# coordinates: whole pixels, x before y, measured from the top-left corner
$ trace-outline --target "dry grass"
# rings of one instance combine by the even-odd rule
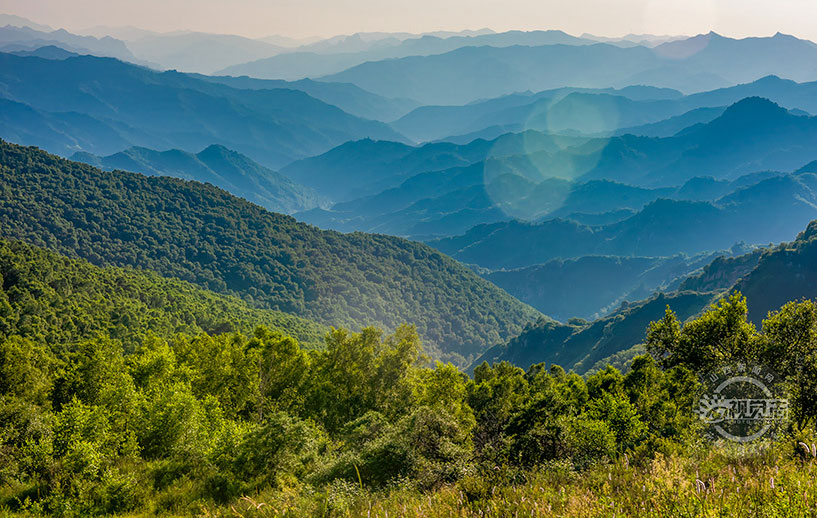
[[[679,518],[690,517],[802,517],[817,516],[816,460],[811,454],[797,460],[775,448],[746,451],[734,446],[720,445],[686,457],[657,455],[654,459],[635,466],[625,457],[613,464],[599,465],[581,473],[557,466],[527,474],[523,483],[493,485],[484,478],[472,477],[429,493],[398,487],[383,492],[371,493],[353,484],[338,484],[322,491],[295,488],[243,499],[229,507],[211,509],[203,506],[201,515],[210,517],[235,516],[250,518],[315,516],[385,518],[420,517],[613,517],[634,516]]]
[[[680,518],[693,517],[817,517],[817,460],[810,447],[801,445],[794,451],[777,446],[755,448],[751,451],[728,445],[704,447],[688,455],[657,456],[647,461],[632,464],[626,456],[613,463],[598,465],[579,473],[560,463],[536,471],[493,474],[488,477],[475,475],[429,492],[421,492],[406,485],[375,492],[362,488],[359,481],[336,482],[322,489],[301,485],[244,497],[224,507],[204,502],[198,506],[198,516],[211,518],[234,517],[250,518],[353,517],[379,518],[438,517],[484,518],[491,517],[625,517],[634,516]],[[155,509],[144,516],[167,515]],[[10,516],[0,508],[0,517]]]

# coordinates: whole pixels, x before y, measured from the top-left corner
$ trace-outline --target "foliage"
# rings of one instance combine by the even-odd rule
[[[605,317],[589,323],[580,319],[572,319],[563,324],[542,319],[528,326],[517,336],[505,343],[491,348],[475,361],[472,368],[484,362],[494,363],[508,361],[516,365],[529,365],[543,362],[560,364],[581,374],[604,367],[604,362],[613,360],[612,356],[644,342],[645,331],[651,323],[664,315],[667,304],[673,308],[681,320],[689,319],[703,310],[720,295],[714,292],[676,292],[668,294],[659,293],[643,301],[631,304],[624,302],[616,311]]]
[[[326,328],[314,322],[274,310],[257,309],[234,297],[216,294],[179,280],[163,278],[149,271],[114,267],[99,268],[83,260],[72,259],[20,242],[0,239],[0,276],[3,288],[0,292],[0,336],[20,334],[42,343],[62,345],[104,334],[121,341],[126,348],[133,348],[149,335],[171,336],[176,333],[197,334],[201,332],[217,334],[229,331],[251,332],[258,324],[282,330],[312,347],[321,347]]]
[[[789,303],[766,319],[760,331],[748,322],[746,301],[738,292],[718,302],[697,318],[682,324],[671,310],[651,325],[644,341],[650,354],[633,356],[625,373],[608,365],[585,377],[553,364],[537,363],[525,370],[506,362],[477,365],[471,378],[449,363],[429,363],[416,328],[403,324],[389,334],[371,326],[356,332],[336,327],[326,334],[324,348],[306,347],[280,330],[260,326],[250,333],[231,331],[211,335],[191,326],[184,334],[170,325],[178,308],[154,314],[153,328],[134,318],[122,333],[98,306],[108,299],[127,307],[145,289],[178,290],[179,308],[196,307],[189,295],[218,296],[138,271],[96,267],[23,244],[10,242],[0,245],[4,328],[0,340],[0,509],[12,515],[84,516],[106,514],[286,516],[356,516],[367,510],[409,515],[462,514],[603,515],[610,512],[668,516],[682,507],[694,514],[746,515],[745,501],[712,488],[752,489],[751,505],[769,515],[805,512],[813,489],[814,421],[817,416],[817,310],[811,301]],[[699,371],[736,360],[764,360],[784,375],[795,418],[785,436],[750,452],[700,444],[694,411]],[[736,474],[762,473],[771,487],[730,479]],[[801,501],[782,497],[799,483],[808,496]],[[223,298],[251,316],[265,312],[247,309],[236,299]],[[582,329],[593,325],[576,320],[565,327]],[[118,279],[132,280],[116,291]]]
[[[326,232],[235,198],[212,186],[163,177],[152,177],[122,172],[104,172],[87,165],[66,161],[38,150],[4,143],[0,145],[0,232],[3,237],[22,240],[103,266],[128,266],[153,270],[163,276],[179,278],[217,292],[240,296],[252,306],[284,311],[327,324],[359,329],[371,323],[393,331],[404,321],[413,322],[431,352],[444,352],[459,363],[483,350],[486,343],[498,343],[506,339],[539,314],[456,262],[423,245],[388,236]]]

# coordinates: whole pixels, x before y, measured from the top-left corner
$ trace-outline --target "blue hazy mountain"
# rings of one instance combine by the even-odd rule
[[[54,45],[49,45],[30,50],[21,50],[8,52],[8,53],[23,57],[37,57],[45,59],[65,59],[79,56],[79,54],[74,52],[68,51],[61,47]]]
[[[486,141],[474,141],[468,144],[435,143],[417,147],[395,142],[366,139],[346,143],[320,155],[295,162],[283,168],[282,172],[300,183],[311,187],[335,201],[342,201],[379,193],[384,190],[399,185],[403,179],[422,172],[470,165],[483,159],[491,150],[492,144]]]
[[[561,31],[550,30],[529,32],[515,31],[489,34],[442,36],[426,35],[402,40],[391,38],[374,45],[359,40],[358,50],[353,50],[356,45],[347,45],[341,51],[316,44],[304,47],[296,51],[228,67],[216,73],[223,75],[241,76],[245,75],[258,78],[295,80],[305,78],[315,78],[339,72],[366,62],[410,56],[423,56],[442,53],[468,46],[481,46],[504,47],[515,45],[533,46],[559,44],[574,45],[588,45],[596,41],[571,36]],[[414,97],[401,95],[396,97]]]
[[[776,104],[762,98],[752,97],[738,102],[726,109],[722,115],[708,123],[693,126],[671,138],[661,140],[683,150],[675,160],[668,159],[665,166],[653,170],[638,180],[641,183],[668,185],[678,184],[695,175],[711,175],[727,179],[751,172],[769,170],[790,171],[813,159],[817,142],[817,117],[798,116]],[[602,169],[585,175],[589,178],[603,176]],[[672,150],[664,149],[668,156],[674,154]]]
[[[0,26],[26,27],[43,32],[52,32],[54,31],[53,27],[35,22],[29,19],[15,15],[3,13],[0,13]]]
[[[817,81],[798,82],[773,75],[769,75],[751,82],[695,94],[688,96],[682,101],[687,109],[702,107],[726,106],[748,97],[761,97],[769,99],[782,106],[789,109],[800,109],[812,114],[817,114]]]
[[[690,93],[750,82],[767,75],[775,75],[800,82],[817,80],[817,44],[780,34],[767,38],[730,39],[711,33],[650,48],[640,46],[622,48],[607,44],[492,47],[463,47],[447,53],[368,62],[325,77],[329,81],[351,82],[369,91],[389,97],[409,97],[426,104],[461,104],[522,91],[539,91],[567,86],[604,88],[641,84],[673,88]]]
[[[415,237],[450,236],[466,232],[475,225],[509,220],[524,214],[530,218],[568,217],[576,213],[601,213],[624,209],[639,209],[658,198],[674,195],[674,189],[644,189],[607,181],[594,181],[582,183],[553,178],[537,182],[516,174],[503,174],[486,183],[484,173],[485,163],[479,162],[469,166],[419,174],[408,179],[398,187],[370,196],[335,204],[330,210],[318,209],[298,214],[300,219],[319,226],[344,231],[373,231]]]
[[[383,123],[361,119],[316,99],[301,91],[288,89],[242,90],[173,72],[161,73],[112,59],[87,56],[58,60],[0,54],[0,97],[17,104],[14,111],[4,112],[0,136],[25,144],[39,145],[50,151],[69,156],[78,151],[107,155],[135,146],[157,149],[179,149],[196,152],[211,144],[219,144],[244,154],[267,167],[276,168],[295,159],[320,153],[349,140],[369,137],[401,141],[401,136]]]
[[[588,144],[588,139],[526,131],[518,134],[505,134],[491,140],[477,139],[464,144],[455,144],[447,142],[430,143],[418,146],[386,141],[375,141],[370,139],[346,143],[320,155],[297,161],[283,168],[282,172],[301,183],[312,187],[331,199],[338,202],[376,195],[387,189],[399,187],[402,182],[415,175],[469,166],[487,159],[498,160],[506,157],[515,174],[527,175],[538,181],[545,178],[526,155],[539,153],[556,154],[562,150]],[[427,182],[428,194],[438,192],[441,187]]]
[[[0,28],[0,50],[6,49],[11,50],[33,50],[40,47],[52,45],[57,46],[76,53],[107,57],[111,57],[130,62],[135,62],[139,61],[122,41],[108,36],[100,38],[96,38],[92,36],[80,36],[61,29],[53,31],[42,31],[26,26],[17,26],[7,25]]]
[[[274,212],[289,213],[310,209],[319,206],[323,201],[312,189],[297,184],[285,176],[261,165],[245,156],[218,145],[212,145],[195,154],[179,150],[157,151],[144,148],[130,148],[112,155],[102,157],[82,152],[74,154],[70,159],[89,164],[104,170],[123,170],[152,175],[170,176],[214,185]]]
[[[582,214],[586,217],[608,213],[627,218],[622,208],[637,211],[660,198],[712,202],[736,190],[779,175],[771,171],[791,171],[814,159],[817,152],[817,118],[794,115],[789,111],[763,99],[749,98],[736,103],[710,122],[691,126],[674,136],[660,139],[625,135],[609,138],[587,138],[549,135],[534,131],[505,135],[492,141],[476,140],[467,145],[442,142],[415,147],[395,143],[371,141],[349,142],[324,154],[291,164],[282,171],[337,202],[328,209],[315,209],[297,215],[305,221],[334,230],[383,232],[426,239],[465,233],[474,225],[517,219],[531,221]],[[599,219],[599,224],[617,221],[616,216]],[[732,245],[718,241],[718,248]]]
[[[624,127],[614,132],[617,135],[626,135],[626,134],[649,137],[671,137],[688,128],[700,124],[705,124],[722,115],[725,109],[724,107],[705,107],[701,108],[696,108],[679,115],[673,116],[657,122],[647,123],[636,126]]]
[[[511,221],[476,226],[463,235],[431,241],[431,245],[459,260],[493,270],[517,268],[542,263],[558,258],[574,258],[589,255],[667,256],[679,253],[693,254],[728,248],[738,242],[761,244],[791,239],[810,221],[817,218],[817,176],[810,173],[795,175],[775,176],[735,191],[712,202],[684,200],[657,199],[627,219],[598,227],[593,227],[564,219],[553,219],[535,223]]]
[[[235,35],[215,34],[196,32],[177,33],[149,35],[127,41],[127,46],[134,55],[141,59],[155,63],[164,69],[173,69],[183,72],[193,72],[209,74],[229,66],[252,60],[269,57],[288,50],[286,48],[262,41]]]
[[[560,321],[566,321],[572,318],[595,319],[615,310],[625,301],[637,301],[647,298],[657,291],[666,289],[672,282],[693,272],[710,263],[718,256],[729,256],[743,249],[702,254],[691,257],[680,255],[663,257],[586,256],[568,260],[554,259],[546,263],[510,270],[501,270],[484,273],[484,277],[525,303]]]
[[[336,106],[346,112],[363,118],[388,122],[396,119],[415,109],[419,105],[414,101],[407,99],[389,99],[366,91],[354,85],[346,83],[331,83],[315,81],[308,79],[293,81],[256,79],[248,77],[213,76],[190,74],[196,78],[226,85],[235,88],[256,90],[285,88],[300,90],[321,101]]]
[[[441,140],[451,136],[473,133],[489,127],[502,127],[505,132],[532,129],[557,131],[567,129],[591,133],[654,122],[682,113],[684,109],[668,101],[681,98],[682,94],[676,90],[637,86],[618,89],[609,88],[603,89],[563,88],[535,93],[519,93],[459,106],[423,106],[416,109],[392,123],[393,127],[405,135],[418,141]],[[580,98],[585,105],[579,108],[591,109],[600,113],[592,113],[589,121],[580,113],[565,113],[576,105],[570,103]],[[603,118],[607,118],[606,125],[598,127]],[[612,115],[599,116],[604,110]],[[593,127],[585,126],[589,122]]]
[[[774,76],[768,76],[749,83],[686,96],[675,90],[650,87],[628,87],[620,89],[592,89],[564,88],[531,94],[515,94],[459,106],[424,106],[416,109],[391,124],[413,140],[424,141],[445,139],[451,141],[451,136],[476,135],[488,129],[498,128],[503,132],[537,129],[546,131],[579,132],[588,134],[609,133],[667,137],[693,124],[708,122],[718,116],[724,108],[747,97],[763,97],[791,110],[800,110],[810,113],[817,113],[817,82],[799,83]]]

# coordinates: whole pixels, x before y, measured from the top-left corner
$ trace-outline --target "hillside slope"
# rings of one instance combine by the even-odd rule
[[[508,360],[524,368],[539,362],[557,363],[581,373],[593,367],[594,363],[642,343],[649,322],[662,318],[665,307],[669,305],[682,321],[694,316],[710,303],[729,291],[740,291],[747,299],[749,321],[759,327],[768,314],[790,301],[817,299],[817,221],[813,221],[792,242],[730,258],[717,258],[698,274],[680,282],[680,290],[667,294],[659,294],[645,301],[627,305],[608,317],[589,323],[574,321],[564,324],[541,322],[527,328],[517,337],[488,351],[473,364],[472,368],[482,362]]]
[[[588,323],[582,320],[572,320],[565,324],[543,321],[527,327],[522,333],[505,344],[498,345],[489,350],[472,364],[471,370],[483,362],[493,363],[507,361],[526,369],[531,365],[542,362],[560,365],[566,369],[583,374],[593,367],[599,361],[643,342],[649,323],[663,317],[668,304],[682,321],[694,316],[716,299],[719,292],[679,292],[668,295],[660,293],[647,300],[623,306],[610,316]]]
[[[747,296],[750,320],[759,325],[769,312],[778,308],[789,301],[806,298],[817,299],[817,221],[813,221],[794,241],[782,244],[766,252],[760,256],[756,266],[735,284],[735,288]]]
[[[70,158],[106,170],[118,169],[152,175],[163,175],[212,184],[238,196],[276,212],[289,213],[311,209],[320,205],[323,200],[312,189],[298,184],[283,175],[261,165],[246,156],[218,145],[212,145],[195,154],[176,149],[164,151],[133,147],[112,155],[102,157],[86,153],[76,153]]]
[[[22,242],[0,240],[0,336],[20,335],[38,339],[52,346],[65,346],[79,340],[94,338],[100,333],[120,340],[126,349],[138,346],[140,340],[151,333],[164,337],[170,337],[177,333],[194,334],[203,332],[215,334],[231,331],[252,332],[255,326],[262,325],[290,334],[308,347],[321,347],[328,328],[305,319],[272,310],[251,308],[246,302],[234,297],[216,294],[180,280],[164,278],[152,272],[130,268],[98,267],[80,259],[73,259]]]
[[[517,333],[523,325],[540,314],[451,259],[426,246],[394,237],[356,233],[348,235],[322,231],[280,214],[272,213],[211,186],[164,177],[150,177],[131,173],[102,171],[84,164],[67,161],[33,148],[4,143],[0,144],[0,231],[3,237],[23,240],[102,265],[131,266],[155,270],[162,275],[182,278],[218,292],[238,295],[253,304],[303,316],[326,324],[356,327],[371,324],[391,329],[403,322],[415,323],[421,336],[432,349],[467,358]]]

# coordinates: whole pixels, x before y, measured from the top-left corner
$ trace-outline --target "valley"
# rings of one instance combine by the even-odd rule
[[[696,20],[697,32],[679,31],[603,36],[555,28],[380,31],[335,32],[330,36],[230,33],[204,29],[200,22],[218,9],[225,27],[254,8],[263,23],[320,21],[335,7],[188,5],[182,0],[144,9],[189,14],[190,30],[173,24],[137,26],[102,23],[53,27],[16,14],[0,13],[0,516],[158,516],[327,517],[388,516],[809,516],[814,515],[817,402],[817,45],[804,33],[729,31]],[[745,383],[763,387],[762,401],[784,402],[785,417],[735,423],[723,401],[752,401]],[[706,400],[711,379],[741,372],[739,391]]]

